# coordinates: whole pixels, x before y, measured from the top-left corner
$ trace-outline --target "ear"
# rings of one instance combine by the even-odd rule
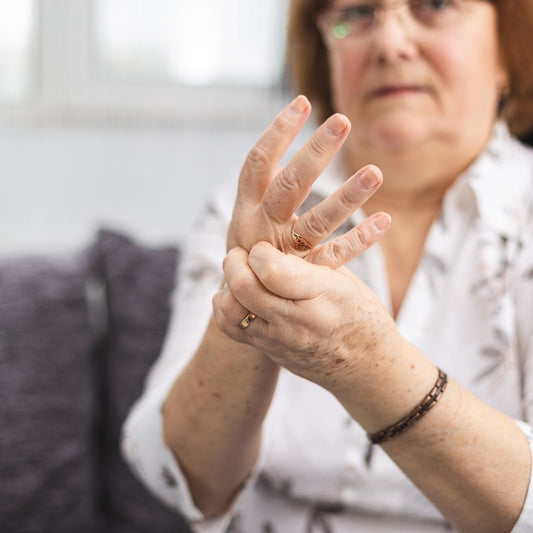
[[[507,69],[504,64],[503,59],[500,53],[500,58],[499,63],[497,69],[497,80],[496,84],[498,100],[497,105],[497,113],[498,117],[502,117],[504,113],[508,103],[511,92],[510,77]]]

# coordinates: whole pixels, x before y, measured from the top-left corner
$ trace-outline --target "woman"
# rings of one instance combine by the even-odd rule
[[[533,307],[533,154],[510,136],[502,116],[515,133],[532,125],[533,64],[526,51],[533,22],[533,8],[529,0],[487,2],[480,0],[423,0],[371,3],[354,0],[293,0],[290,13],[289,48],[296,88],[309,95],[319,118],[330,116],[283,169],[278,163],[309,116],[310,103],[301,95],[282,111],[249,154],[243,167],[233,210],[231,189],[220,190],[184,253],[174,319],[165,348],[124,428],[124,454],[149,487],[170,505],[185,513],[200,531],[235,531],[255,532],[354,531],[533,531],[533,497],[531,484],[531,407]]]

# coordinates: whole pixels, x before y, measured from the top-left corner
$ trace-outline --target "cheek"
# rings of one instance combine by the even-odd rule
[[[357,100],[357,95],[361,86],[361,60],[356,54],[339,54],[331,53],[329,57],[330,73],[330,83],[334,110],[348,115],[348,109],[353,105],[354,99]]]
[[[478,46],[467,47],[458,45],[459,39],[446,41],[439,50],[434,50],[432,63],[438,79],[438,83],[442,85],[444,89],[441,93],[444,105],[452,105],[457,113],[464,117],[465,112],[471,112],[487,113],[496,108],[498,95],[498,88],[501,84],[501,71],[498,62],[495,44],[489,41],[483,42],[483,36],[479,36]],[[491,61],[486,59],[491,57],[495,59]]]
[[[461,104],[464,100],[465,91],[469,91],[471,87],[472,77],[468,73],[471,68],[466,68],[468,63],[465,59],[464,50],[454,47],[454,43],[448,43],[440,49],[429,51],[430,60],[436,80],[437,91],[439,103],[444,106],[462,107]]]

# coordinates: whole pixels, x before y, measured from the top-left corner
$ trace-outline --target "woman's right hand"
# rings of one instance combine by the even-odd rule
[[[349,134],[350,124],[345,116],[338,114],[332,116],[316,130],[314,134],[283,169],[280,164],[280,160],[304,125],[311,112],[310,102],[303,96],[297,96],[276,118],[250,151],[241,170],[237,195],[227,239],[227,250],[239,246],[248,251],[259,241],[266,241],[285,253],[294,253],[311,262],[337,268],[355,257],[376,242],[389,227],[390,217],[384,213],[376,213],[343,235],[320,245],[335,230],[379,188],[383,178],[380,170],[372,165],[364,167],[351,177],[333,194],[298,218],[295,212],[308,195],[313,184],[339,150]],[[295,234],[302,237],[304,244],[296,238]]]

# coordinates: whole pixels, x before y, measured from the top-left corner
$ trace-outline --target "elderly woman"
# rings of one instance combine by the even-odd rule
[[[533,125],[533,60],[530,52],[533,6],[530,0],[422,0],[373,2],[369,0],[293,0],[290,11],[289,48],[293,78],[298,91],[307,94],[322,125],[283,169],[279,162],[311,113],[308,99],[300,95],[281,112],[248,155],[239,178],[237,197],[229,184],[218,190],[184,252],[173,320],[163,352],[125,426],[123,449],[136,472],[160,498],[186,515],[197,532],[343,532],[533,531],[533,492],[531,478],[533,335],[533,153],[511,137]]]

